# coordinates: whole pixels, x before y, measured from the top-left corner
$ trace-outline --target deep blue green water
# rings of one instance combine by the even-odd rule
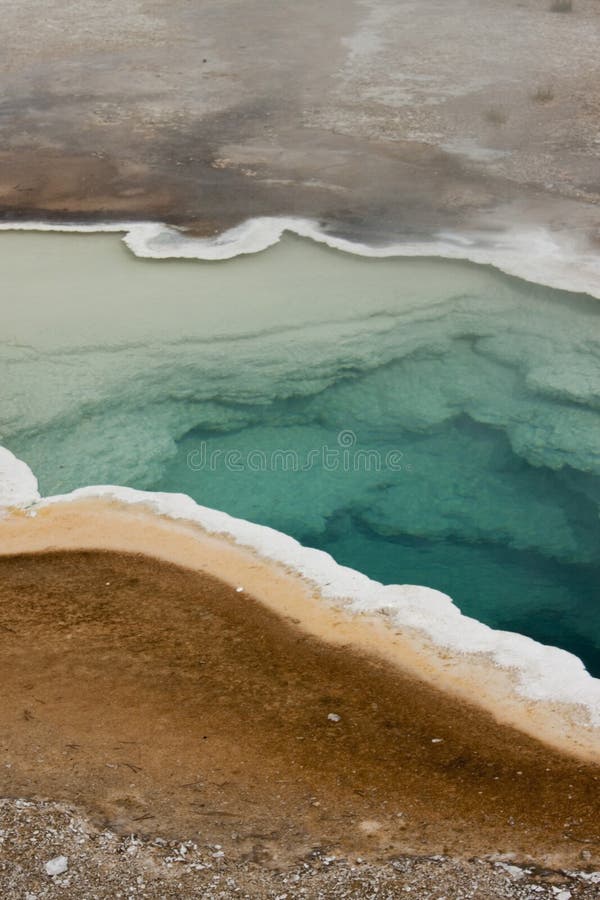
[[[546,643],[557,643],[581,657],[590,671],[600,676],[598,609],[600,598],[600,522],[596,508],[573,472],[532,466],[513,453],[504,433],[461,416],[432,433],[381,427],[356,431],[329,431],[312,418],[312,402],[283,405],[263,415],[270,423],[279,418],[281,425],[255,426],[226,434],[195,428],[178,443],[178,453],[155,488],[188,492],[200,502],[290,533],[303,543],[329,552],[339,563],[355,568],[384,583],[426,584],[450,595],[464,612],[500,629],[518,631]],[[598,477],[583,478],[589,494],[598,489]],[[325,392],[318,405],[322,413],[329,392]],[[396,450],[391,471],[385,459]],[[381,396],[373,399],[373,408],[385,401]]]

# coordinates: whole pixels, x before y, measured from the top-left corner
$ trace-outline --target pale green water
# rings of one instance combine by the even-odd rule
[[[520,631],[575,651],[600,675],[600,301],[535,287],[483,268],[437,260],[366,260],[288,238],[265,254],[221,263],[135,261],[113,236],[0,235],[0,259],[3,270],[0,422],[3,442],[33,466],[46,493],[99,482],[190,493],[197,501],[281,529],[330,552],[339,560],[384,581],[421,583],[447,591],[463,610],[491,624]]]

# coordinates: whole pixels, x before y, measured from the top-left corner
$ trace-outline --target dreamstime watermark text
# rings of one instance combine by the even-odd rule
[[[193,471],[204,471],[213,472],[222,470],[234,473],[243,472],[305,472],[318,469],[328,472],[370,472],[389,471],[398,472],[411,470],[411,465],[404,462],[402,451],[398,449],[380,450],[358,446],[357,434],[351,430],[342,430],[337,434],[334,446],[326,443],[308,449],[282,448],[267,450],[256,448],[218,448],[204,440],[187,453],[187,466]]]

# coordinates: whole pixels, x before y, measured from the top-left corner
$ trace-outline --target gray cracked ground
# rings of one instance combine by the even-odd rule
[[[327,3],[262,0],[111,0],[100,5],[92,0],[25,0],[4,4],[1,26],[3,44],[0,110],[0,211],[5,218],[86,219],[158,218],[208,234],[253,215],[290,213],[318,217],[346,232],[424,236],[439,228],[479,227],[515,217],[558,227],[565,222],[587,234],[596,234],[600,188],[600,7],[597,0],[576,0],[572,14],[550,13],[546,0],[331,0]]]

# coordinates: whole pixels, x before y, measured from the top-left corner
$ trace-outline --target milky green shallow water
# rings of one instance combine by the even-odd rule
[[[290,238],[265,253],[221,263],[139,261],[133,258],[114,235],[0,234],[2,332],[0,336],[0,430],[2,442],[31,465],[47,494],[91,483],[112,483],[188,493],[200,502],[283,530],[381,581],[425,584],[448,592],[463,610],[496,627],[519,631],[577,652],[596,675],[600,672],[600,301],[537,287],[477,266],[439,260],[367,260]]]

